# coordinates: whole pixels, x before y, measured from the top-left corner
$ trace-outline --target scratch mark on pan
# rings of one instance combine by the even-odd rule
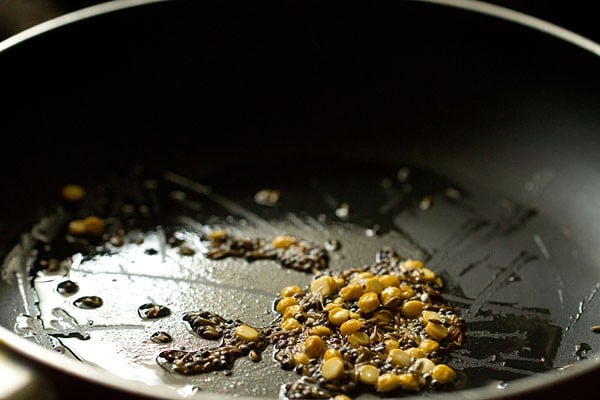
[[[188,178],[166,170],[163,174],[164,179],[170,182],[196,192],[205,196],[233,214],[243,217],[257,226],[271,233],[276,233],[277,229],[267,221],[238,204],[224,197],[213,192],[211,188],[205,185],[195,182]]]
[[[505,339],[510,337],[514,338],[523,339],[527,339],[527,334],[523,332],[519,331],[513,332],[501,332],[479,331],[467,330],[465,333],[466,336],[473,337],[481,337],[499,339]]]
[[[461,354],[453,354],[452,359],[459,362],[452,362],[453,366],[461,366],[461,369],[470,368],[480,368],[482,367],[500,371],[510,372],[522,375],[531,375],[535,374],[535,372],[528,370],[521,369],[512,367],[508,367],[499,363],[494,363],[484,359],[478,359]]]
[[[502,269],[497,273],[493,277],[480,292],[471,306],[468,313],[476,314],[498,289],[502,287],[507,279],[513,274],[517,272],[527,263],[536,259],[536,257],[530,255],[525,252],[521,252],[507,267]]]
[[[318,230],[316,231],[323,232],[328,238],[330,235],[330,233],[328,229],[322,224],[311,216],[306,217],[306,221],[312,228]]]
[[[547,318],[548,314],[533,308],[521,308],[518,304],[494,302],[488,302],[481,307],[480,311],[487,311],[487,310],[499,313],[510,314],[529,317]],[[469,306],[475,302],[475,300],[465,297],[447,294],[444,294],[444,299],[452,302],[461,304],[465,306]],[[465,319],[469,323],[493,320],[494,316],[476,315],[465,315]]]
[[[314,232],[314,228],[310,225],[303,221],[303,220],[293,213],[288,213],[287,215],[287,219],[295,226],[300,229],[306,232]],[[320,232],[318,233],[322,232],[322,229],[317,231]]]
[[[540,250],[542,254],[546,259],[550,259],[550,254],[544,242],[541,237],[538,233],[533,234],[533,239]]]
[[[492,253],[488,252],[484,257],[480,259],[470,263],[459,272],[458,276],[462,276],[469,272],[476,267],[486,261],[490,258]]]

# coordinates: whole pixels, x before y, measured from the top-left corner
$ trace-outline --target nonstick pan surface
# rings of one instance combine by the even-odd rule
[[[62,342],[55,348],[130,380],[129,388],[151,396],[155,384],[164,396],[191,396],[198,386],[209,397],[212,392],[276,398],[279,385],[296,378],[274,366],[266,352],[262,364],[241,362],[228,377],[221,373],[189,378],[168,375],[153,364],[160,347],[147,340],[159,328],[173,332],[173,348],[201,344],[180,322],[181,312],[204,307],[260,325],[272,320],[272,301],[282,285],[309,282],[312,276],[283,270],[273,262],[207,261],[199,251],[190,261],[152,258],[144,250],[160,247],[161,230],[179,230],[190,239],[207,228],[224,227],[243,235],[267,237],[288,232],[318,242],[337,238],[343,245],[330,261],[332,270],[372,263],[377,250],[387,244],[406,256],[420,258],[445,279],[447,300],[459,308],[467,323],[466,344],[448,361],[461,375],[450,397],[502,397],[546,387],[550,382],[597,371],[599,336],[590,329],[598,322],[598,217],[599,83],[595,76],[599,61],[591,52],[516,24],[467,11],[418,2],[383,2],[367,6],[359,2],[296,5],[292,8],[266,2],[254,5],[231,2],[164,2],[127,9],[65,25],[3,51],[4,130],[11,133],[5,144],[2,178],[10,192],[0,200],[3,218],[0,230],[4,257],[45,217],[56,214],[59,188],[67,182],[82,182],[91,193],[84,209],[110,217],[132,203],[148,248],[123,247],[121,255],[85,260],[69,270],[84,292],[101,296],[107,305],[96,311],[77,312],[67,300],[55,306],[55,285],[65,270],[37,282],[36,291],[10,277],[2,283],[2,325],[51,347],[42,330],[52,331]],[[147,300],[166,302],[174,313],[159,325],[141,324],[132,311]],[[253,201],[256,191],[276,187],[283,195],[276,207],[263,207]],[[122,387],[124,381],[99,372],[95,380]],[[31,315],[39,327],[31,329],[21,314]],[[338,211],[342,202],[350,206],[347,218]],[[22,345],[16,336],[5,333],[7,342]]]

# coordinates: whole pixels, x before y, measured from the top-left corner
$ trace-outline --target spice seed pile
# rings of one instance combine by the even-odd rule
[[[315,384],[318,388],[333,393],[351,394],[368,389],[380,392],[392,392],[400,390],[415,391],[427,386],[434,387],[451,382],[457,377],[455,371],[441,362],[444,354],[462,343],[464,322],[450,307],[444,304],[440,292],[442,280],[418,260],[404,260],[390,249],[384,249],[378,253],[376,262],[366,269],[345,271],[336,276],[323,275],[314,279],[309,288],[290,286],[282,289],[275,308],[281,315],[275,322],[280,331],[274,335],[275,359],[285,366],[289,365],[305,377],[303,382]],[[290,385],[286,394],[288,398],[306,398],[308,385],[297,385],[298,390],[294,391],[294,385]]]
[[[208,236],[208,246],[207,257],[214,259],[220,259],[228,257],[244,258],[249,261],[264,259],[278,260],[283,267],[306,272],[316,272],[328,267],[328,255],[326,250],[320,246],[286,235],[274,237],[270,242],[260,238],[254,239],[243,239],[231,237],[223,230],[211,232]]]
[[[187,375],[231,368],[236,358],[247,355],[254,361],[260,361],[260,352],[269,344],[274,345],[274,358],[282,368],[295,371],[303,377],[293,384],[284,386],[283,396],[289,399],[310,398],[327,398],[357,394],[364,391],[386,392],[416,391],[426,387],[434,388],[455,381],[456,371],[441,362],[445,354],[462,343],[464,322],[451,307],[444,304],[440,291],[443,280],[419,261],[403,259],[391,249],[387,248],[378,252],[375,263],[363,269],[350,269],[335,275],[324,274],[315,277],[309,287],[304,288],[294,285],[283,288],[274,305],[279,315],[270,326],[263,328],[250,327],[239,320],[229,320],[208,311],[189,312],[184,317],[194,332],[209,340],[221,340],[220,346],[203,348],[196,351],[168,350],[158,355],[157,362],[167,370]],[[297,240],[286,236],[285,242],[289,247]],[[286,249],[274,245],[281,239],[274,238],[273,248]],[[215,237],[224,236],[219,232]]]

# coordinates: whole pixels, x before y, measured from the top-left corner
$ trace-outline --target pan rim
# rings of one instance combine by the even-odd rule
[[[426,3],[454,8],[489,16],[515,23],[549,35],[570,43],[595,55],[600,57],[600,44],[582,35],[558,25],[516,10],[480,1],[464,0],[408,0],[415,2]],[[166,2],[174,0],[111,0],[65,14],[33,26],[25,30],[0,41],[0,53],[27,40],[44,33],[72,23],[112,12],[149,4]]]
[[[145,383],[122,378],[103,369],[71,360],[24,339],[0,325],[0,346],[42,364],[67,374],[107,387],[149,398],[169,399],[182,397],[175,390],[150,385]],[[596,354],[592,358],[575,363],[566,368],[558,369],[511,381],[505,390],[500,391],[490,386],[485,386],[447,393],[429,393],[431,398],[495,399],[523,395],[544,388],[564,383],[570,380],[600,369],[600,355]],[[600,57],[600,45],[592,40],[560,26],[515,10],[479,1],[463,0],[410,0],[412,1],[459,9],[500,19],[544,33],[574,45],[579,48]],[[0,42],[0,54],[5,51],[21,43],[58,28],[90,18],[139,6],[165,2],[173,0],[112,0],[66,14],[31,27]],[[205,393],[205,398],[210,399],[234,398],[243,399],[249,397],[229,396],[217,393]]]

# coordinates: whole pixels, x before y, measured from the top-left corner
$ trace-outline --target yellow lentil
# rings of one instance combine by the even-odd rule
[[[329,311],[328,316],[328,321],[334,325],[339,326],[341,325],[349,319],[349,311],[343,308],[339,307],[338,307]]]
[[[280,295],[282,298],[295,296],[294,295],[303,293],[303,291],[301,287],[297,285],[292,285],[283,288],[280,293]]]
[[[434,272],[429,269],[424,267],[419,270],[419,279],[423,281],[430,282],[434,280],[435,280],[436,276]]]
[[[333,333],[329,327],[323,325],[319,325],[317,326],[312,327],[310,332],[312,335],[323,336],[329,336]]]
[[[435,365],[434,362],[429,359],[425,357],[423,357],[416,360],[415,361],[413,365],[414,370],[418,372],[418,373],[422,375],[426,374],[430,372],[434,369]]]
[[[305,365],[309,363],[310,361],[310,359],[305,352],[300,352],[295,354],[294,354],[293,358],[294,362],[296,365],[300,364]]]
[[[299,321],[294,318],[289,318],[284,320],[281,324],[281,328],[285,330],[292,330],[298,328],[302,326]]]
[[[349,335],[360,330],[363,326],[363,324],[360,320],[356,319],[349,319],[340,325],[340,333],[343,335]]]
[[[373,292],[377,294],[381,293],[382,289],[383,291],[383,286],[377,277],[373,277],[366,279],[364,283],[364,287],[366,292]]]
[[[235,333],[241,340],[249,342],[256,341],[259,339],[259,335],[258,331],[247,325],[243,324],[236,327],[235,332]]]
[[[431,319],[439,321],[442,321],[442,319],[440,315],[436,312],[434,311],[426,310],[422,312],[422,316],[421,314],[424,323],[428,323]]]
[[[365,313],[369,313],[374,311],[378,308],[379,304],[379,300],[377,294],[373,292],[367,292],[360,297],[358,301],[358,306],[361,311]]]
[[[340,289],[340,293],[341,297],[345,300],[354,300],[360,298],[360,297],[364,292],[363,286],[361,284],[355,283],[351,283],[346,286],[345,286]]]
[[[286,249],[288,248],[297,242],[297,239],[291,236],[283,235],[279,236],[277,236],[272,239],[272,243],[271,243],[274,248],[282,249]]]
[[[434,340],[429,339],[425,339],[419,343],[418,348],[420,349],[427,354],[428,354],[434,351],[438,350],[439,346],[440,346],[438,342]]]
[[[348,338],[348,342],[354,347],[365,346],[370,343],[370,339],[368,334],[364,332],[356,332],[351,334]]]
[[[412,374],[400,374],[402,375],[398,375],[398,379],[399,383],[402,388],[402,389],[407,390],[415,391],[419,389],[419,383],[416,377]]]
[[[339,277],[334,277],[334,280],[336,289],[338,289],[345,285],[345,280],[343,279],[345,278],[337,276]]]
[[[391,287],[396,287],[400,286],[400,282],[398,277],[394,275],[392,275],[386,274],[388,275],[383,275],[379,277],[380,282],[384,288]]]
[[[401,386],[401,381],[397,375],[390,373],[386,373],[379,376],[377,380],[376,386],[376,390],[380,392],[389,392],[395,390]]]
[[[292,305],[294,305],[298,304],[298,300],[293,297],[282,297],[277,303],[276,307],[276,311],[282,314],[284,313],[285,309]]]
[[[402,298],[407,299],[408,299],[414,296],[415,293],[414,292],[413,288],[409,285],[405,283],[402,283],[399,287],[402,293]]]
[[[302,306],[298,304],[294,304],[287,307],[283,313],[283,317],[284,319],[291,318],[296,316],[296,314],[300,313],[304,310]]]
[[[85,197],[86,193],[85,189],[81,186],[76,184],[66,184],[62,189],[62,195],[63,199],[69,202],[75,203],[81,201]]]
[[[444,364],[437,364],[433,369],[431,375],[434,380],[442,384],[450,382],[456,379],[456,372],[450,367]]]
[[[335,282],[333,278],[329,275],[325,275],[313,280],[310,286],[310,289],[313,294],[319,294],[323,296],[328,296],[332,293],[335,288]]]
[[[328,348],[323,354],[323,359],[326,360],[330,359],[331,358],[343,358],[342,355],[341,351],[336,349],[330,348]]]
[[[335,400],[352,400],[351,397],[350,397],[346,395],[340,394],[341,395],[337,395],[332,399]]]
[[[399,348],[399,344],[397,340],[389,339],[384,341],[385,347],[389,355],[390,350],[397,349]]]
[[[327,380],[333,380],[338,378],[342,376],[344,372],[344,363],[342,359],[337,357],[333,357],[325,361],[322,366],[321,373],[323,377]]]
[[[86,232],[86,227],[83,221],[83,220],[76,219],[71,221],[70,222],[68,226],[68,232],[73,235],[78,236],[84,235]]]
[[[363,383],[374,386],[377,384],[378,379],[380,375],[380,372],[378,368],[372,365],[367,364],[360,367],[359,372],[359,380]]]
[[[402,264],[402,267],[408,270],[411,270],[423,268],[424,266],[423,262],[422,262],[418,260],[408,259],[409,260],[405,260]]]
[[[425,305],[425,304],[420,301],[416,300],[411,300],[406,302],[402,305],[401,310],[402,315],[408,318],[417,318],[421,313]]]
[[[105,230],[105,225],[103,220],[96,216],[89,216],[83,219],[83,223],[85,227],[86,234],[97,237],[101,236]]]
[[[324,341],[318,336],[314,335],[310,335],[305,339],[304,344],[304,352],[311,358],[318,358],[322,355],[325,350],[326,346]]]
[[[389,351],[388,356],[388,361],[396,366],[403,367],[410,365],[411,361],[411,356],[405,351],[398,348],[394,348]]]
[[[448,330],[445,326],[441,324],[437,324],[432,322],[428,322],[425,328],[426,333],[432,338],[436,340],[440,341],[446,338],[448,334]]]
[[[394,307],[400,303],[403,299],[403,295],[402,290],[397,287],[391,286],[382,290],[380,296],[381,302],[384,307]]]
[[[213,240],[223,240],[227,238],[227,234],[225,230],[217,230],[209,233],[209,238]]]
[[[410,355],[412,359],[417,359],[425,357],[426,355],[424,351],[418,348],[412,347],[407,349],[404,351]]]

